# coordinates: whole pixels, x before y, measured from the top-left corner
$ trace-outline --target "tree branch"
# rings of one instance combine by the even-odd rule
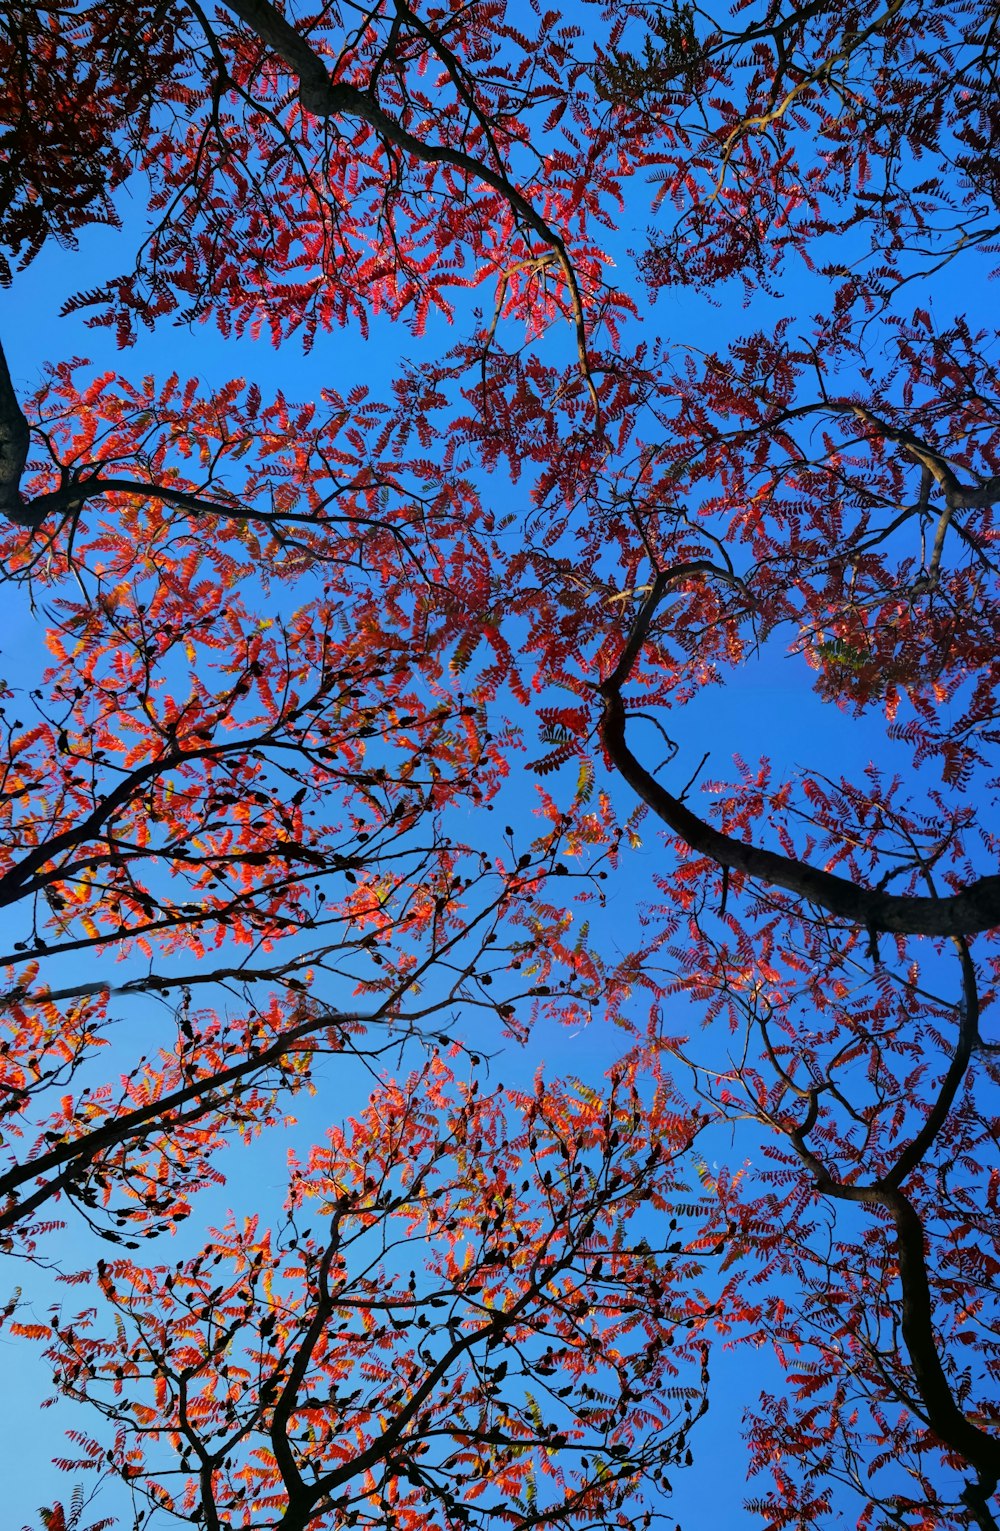
[[[18,402],[3,349],[0,344],[0,514],[19,525],[36,525],[24,504],[20,491],[20,483],[25,469],[30,441],[30,428]]]
[[[615,669],[598,688],[605,701],[599,735],[610,760],[644,803],[695,852],[705,855],[724,868],[794,893],[832,914],[873,931],[960,938],[1000,925],[1000,875],[986,875],[954,894],[942,896],[895,895],[881,889],[869,889],[824,870],[729,836],[702,820],[662,786],[631,752],[626,739],[626,710],[621,691],[633,669],[659,603],[672,580],[692,572],[690,566],[682,566],[682,575],[674,572],[658,576],[638,616]]]
[[[332,80],[326,65],[286,18],[267,0],[226,0],[227,7],[279,56],[299,81],[299,100],[304,110],[319,118],[342,116],[358,118],[370,125],[383,140],[426,164],[450,164],[497,191],[520,218],[553,250],[567,285],[574,320],[580,370],[588,390],[599,420],[600,406],[589,365],[585,314],[577,276],[562,237],[507,177],[459,148],[425,143],[382,109],[374,99],[353,85]]]

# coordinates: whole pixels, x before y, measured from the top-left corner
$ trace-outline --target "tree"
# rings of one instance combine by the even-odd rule
[[[115,536],[116,551],[74,602],[62,601],[48,641],[55,660],[44,692],[7,701],[1,900],[25,922],[8,944],[4,1055],[7,1128],[27,1140],[27,1157],[13,1155],[0,1181],[4,1232],[32,1217],[55,1195],[106,1201],[109,1177],[141,1180],[154,1133],[159,1176],[170,1162],[169,1185],[121,1216],[132,1222],[179,1209],[177,1176],[198,1178],[222,1131],[249,1132],[276,1112],[274,1091],[308,1084],[315,1049],[375,1052],[396,1045],[457,1003],[511,1019],[519,988],[502,971],[535,955],[534,978],[547,978],[553,956],[543,913],[525,930],[522,905],[558,852],[558,828],[518,856],[512,839],[490,859],[460,844],[443,826],[454,797],[484,793],[504,764],[484,733],[479,706],[447,696],[428,670],[416,685],[402,664],[403,634],[383,634],[374,602],[331,569],[318,596],[284,618],[262,617],[239,588],[259,600],[252,561],[240,565],[220,544],[199,578],[203,550],[161,526],[171,551]],[[120,1091],[87,1072],[115,1029],[110,1005],[139,994],[167,1003],[166,1044],[123,1070]],[[121,980],[45,982],[62,958],[110,949],[121,960],[140,952],[151,965]],[[135,401],[104,444],[117,452],[140,412]],[[323,982],[354,993],[347,1014],[320,996]],[[174,405],[192,422],[196,400],[188,388]],[[383,1040],[358,1041],[380,1028]]]
[[[2,234],[16,256],[115,216],[115,188],[145,175],[153,227],[130,270],[77,301],[127,342],[167,315],[308,342],[333,325],[455,317],[466,337],[429,362],[404,367],[384,402],[348,389],[299,408],[238,382],[214,395],[58,365],[32,398],[0,367],[0,506],[7,518],[6,569],[59,611],[57,667],[39,733],[11,737],[11,895],[46,898],[63,947],[118,939],[293,941],[317,916],[304,900],[314,875],[363,876],[361,895],[337,895],[334,928],[390,966],[383,1016],[406,1015],[404,981],[456,964],[455,1002],[485,1005],[522,1030],[529,998],[564,1014],[600,998],[645,1056],[693,1065],[694,1095],[716,1122],[752,1117],[775,1172],[716,1181],[743,1282],[726,1296],[742,1336],[808,1359],[749,1421],[754,1465],[777,1473],[761,1509],[770,1524],[814,1525],[839,1512],[838,1482],[861,1493],[861,1523],[992,1528],[1000,1457],[996,1411],[995,1052],[979,1027],[992,999],[1000,889],[992,827],[998,634],[993,517],[1000,490],[996,367],[952,274],[974,288],[998,230],[996,16],[978,2],[739,7],[729,19],[680,3],[546,13],[529,37],[497,0],[460,7],[325,7],[312,17],[258,0],[236,0],[209,16],[194,4],[17,11],[6,25],[10,114]],[[743,761],[699,812],[680,710],[712,684],[740,685],[759,649],[785,651],[832,710],[884,723],[878,756],[860,781],[809,768],[795,781]],[[461,908],[477,847],[458,842],[452,808],[468,802],[483,826],[522,738],[503,716],[537,712],[545,831],[523,868],[511,843],[481,925]],[[764,317],[719,347],[650,345],[637,282],[608,285],[616,223],[654,219],[636,268],[648,287],[728,296],[737,277]],[[557,876],[619,857],[644,820],[658,824],[663,859],[624,958],[582,923]],[[496,935],[553,995],[484,994],[477,930]],[[194,1029],[207,1080],[246,1044],[222,1017]],[[741,1034],[738,1048],[691,1049],[681,999]],[[262,631],[261,596],[310,581],[323,595]],[[490,508],[503,474],[523,485],[513,533]],[[766,297],[784,280],[802,310],[766,321]],[[276,1048],[301,1024],[298,990],[271,1028]],[[262,980],[312,983],[312,950]],[[671,757],[663,768],[635,736],[651,717]],[[334,792],[347,815],[313,832],[296,799],[323,815]],[[23,960],[50,962],[52,941],[32,933]],[[657,180],[650,210],[638,181],[651,165]],[[189,884],[185,900],[169,898],[164,872]]]
[[[92,1310],[54,1328],[53,1358],[60,1387],[95,1403],[117,1426],[116,1464],[153,1507],[205,1526],[479,1525],[501,1518],[516,1526],[626,1525],[622,1509],[689,1454],[689,1433],[707,1405],[705,1357],[690,1381],[676,1382],[707,1304],[688,1284],[698,1264],[638,1239],[630,1226],[644,1203],[689,1220],[703,1209],[680,1203],[675,1155],[689,1147],[690,1122],[660,1089],[642,1106],[634,1082],[617,1075],[604,1098],[588,1088],[538,1085],[533,1098],[458,1086],[440,1059],[409,1080],[377,1090],[366,1111],[292,1168],[286,1226],[263,1233],[254,1217],[216,1232],[207,1250],[174,1266],[138,1270],[127,1258],[101,1264],[98,1280],[119,1333],[95,1336]],[[416,1245],[429,1252],[424,1270],[409,1269]]]

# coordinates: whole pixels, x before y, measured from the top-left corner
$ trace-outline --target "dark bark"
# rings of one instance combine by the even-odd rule
[[[975,1481],[967,1485],[961,1497],[982,1531],[997,1531],[997,1524],[989,1505],[1000,1481],[1000,1439],[977,1426],[960,1408],[942,1362],[934,1324],[934,1300],[927,1267],[925,1227],[918,1211],[900,1187],[904,1177],[925,1158],[947,1120],[970,1063],[979,1035],[979,1007],[975,971],[965,941],[956,941],[962,966],[963,994],[956,1045],[937,1096],[921,1128],[883,1175],[869,1184],[841,1181],[809,1146],[808,1137],[817,1123],[822,1086],[814,1086],[804,1092],[809,1102],[802,1124],[784,1129],[821,1195],[882,1209],[892,1221],[901,1297],[900,1324],[904,1345],[926,1422],[945,1448],[964,1458],[976,1474]]]
[[[563,238],[502,171],[485,164],[466,151],[443,144],[426,143],[380,107],[375,98],[351,84],[332,81],[326,63],[269,0],[226,0],[227,6],[268,47],[278,55],[299,82],[299,98],[304,110],[321,119],[337,116],[352,117],[368,123],[384,142],[424,163],[450,165],[499,192],[520,220],[552,251],[565,280],[574,317],[580,369],[599,419],[599,403],[588,364],[586,324],[578,280]],[[452,58],[446,47],[438,50],[447,67]]]
[[[216,1094],[247,1083],[291,1053],[297,1043],[333,1026],[377,1022],[384,1010],[363,1016],[324,1012],[292,1027],[268,1047],[245,1057],[230,1066],[196,1080],[145,1106],[113,1119],[77,1139],[68,1140],[0,1176],[0,1219],[0,1234],[14,1228],[72,1183],[99,1155],[127,1144],[142,1142],[153,1133],[179,1124],[192,1125],[220,1106],[229,1096]],[[18,1188],[51,1173],[51,1177],[25,1197],[18,1199]]]
[[[732,582],[733,576],[702,563],[682,565],[658,575],[614,670],[599,688],[605,702],[600,728],[602,742],[611,762],[647,806],[694,851],[715,861],[719,866],[798,895],[831,914],[874,932],[960,938],[1000,926],[1000,875],[986,875],[956,893],[938,896],[901,895],[859,886],[845,878],[725,834],[698,817],[656,780],[633,754],[626,741],[626,710],[621,690],[631,674],[660,601],[670,584],[696,573],[714,573]]]
[[[22,525],[36,525],[21,497],[20,486],[28,455],[30,439],[29,425],[18,402],[3,349],[0,344],[0,513],[9,520]]]

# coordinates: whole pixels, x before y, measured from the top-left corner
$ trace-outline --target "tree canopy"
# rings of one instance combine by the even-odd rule
[[[727,1456],[747,1485],[747,1524],[998,1531],[1000,1466],[998,1040],[992,1034],[1000,897],[996,811],[1000,618],[993,509],[1000,501],[1000,383],[986,305],[1000,227],[998,19],[985,0],[742,0],[729,11],[679,1],[544,8],[538,0],[330,3],[18,0],[0,19],[0,275],[13,287],[104,227],[119,258],[63,310],[122,349],[98,366],[62,351],[56,314],[38,316],[33,378],[0,347],[0,553],[9,607],[44,629],[47,659],[8,651],[0,697],[0,872],[5,980],[0,1013],[0,1249],[26,1269],[2,1313],[5,1332],[42,1348],[58,1395],[75,1400],[69,1473],[122,1479],[138,1525],[276,1528],[621,1528],[672,1517],[671,1484],[709,1446],[712,1386],[733,1350],[770,1356]],[[232,1150],[284,1156],[275,1130],[312,1101],[330,1133],[292,1158],[283,1209],[248,1203],[215,1217]],[[55,1531],[100,1513],[70,1483],[41,1517]],[[370,335],[389,353],[385,384],[359,381],[351,347]],[[158,361],[171,325],[191,352],[186,376]],[[573,1065],[532,1075],[564,1026]],[[207,349],[258,375],[211,382]],[[41,1316],[32,1293],[51,1278],[62,1297]],[[295,392],[304,351],[325,381]]]

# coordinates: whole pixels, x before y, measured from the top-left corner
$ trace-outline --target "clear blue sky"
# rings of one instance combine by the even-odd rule
[[[406,332],[378,319],[367,342],[344,332],[319,337],[312,353],[304,359],[293,342],[278,354],[265,342],[223,341],[211,327],[160,330],[123,357],[114,352],[108,331],[86,331],[79,318],[58,319],[62,300],[127,262],[130,238],[104,229],[85,233],[78,253],[50,249],[0,297],[0,330],[16,386],[32,388],[43,362],[77,354],[131,374],[196,374],[209,385],[240,373],[300,400],[330,381],[341,387],[346,375],[369,383],[376,392],[393,376],[400,355],[432,354],[452,340],[439,321],[419,344]],[[733,749],[751,761],[766,752],[780,772],[796,769],[805,737],[811,758],[848,773],[864,767],[876,745],[884,755],[881,729],[861,725],[814,698],[804,666],[783,667],[767,652],[734,689],[705,692],[684,714],[684,754],[676,769],[682,780],[706,749],[712,753],[709,773],[725,776]],[[4,1482],[3,1525],[37,1524],[36,1507],[70,1495],[72,1484],[47,1465],[60,1448],[59,1430],[71,1422],[65,1404],[38,1418],[39,1402],[51,1392],[44,1366],[29,1345],[0,1337],[9,1380],[0,1397],[0,1477]],[[745,1488],[739,1420],[745,1400],[771,1365],[745,1356],[727,1369],[716,1361],[712,1406],[695,1439],[695,1468],[675,1475],[676,1517],[690,1531],[719,1531],[750,1519],[740,1510]],[[769,321],[788,303],[808,312],[816,295],[799,277],[783,298],[763,300],[760,311],[746,311],[739,286],[720,307],[687,294],[663,297],[642,322],[651,333],[720,347],[743,330]],[[542,1057],[552,1073],[597,1074],[615,1055],[619,1038],[596,1025],[590,1033],[536,1035],[527,1055],[511,1056],[498,1071],[509,1084],[530,1077]],[[31,612],[19,591],[5,593],[0,673],[16,684],[33,684],[45,663],[42,616]],[[251,1155],[234,1159],[224,1201],[243,1211],[253,1211],[262,1193],[281,1196],[286,1141],[274,1134]],[[622,949],[631,947],[636,888],[647,884],[661,857],[652,833],[620,878],[609,886],[609,930],[619,924]],[[301,1124],[304,1133],[321,1132],[327,1121],[361,1103],[362,1079],[345,1088],[340,1073]],[[48,1302],[45,1276],[0,1266],[0,1302],[10,1286],[37,1281],[39,1317]],[[527,810],[531,786],[523,779],[511,783],[509,804],[496,817]],[[61,1248],[65,1265],[94,1258],[69,1233]],[[750,1142],[735,1145],[731,1159],[738,1162],[754,1148]],[[262,1170],[261,1154],[272,1156],[273,1176]],[[643,208],[634,215],[637,230],[646,223]],[[150,1259],[167,1253],[150,1245]],[[937,303],[948,301],[938,285]],[[624,280],[624,253],[617,274]],[[113,1488],[105,1504],[116,1504]]]

